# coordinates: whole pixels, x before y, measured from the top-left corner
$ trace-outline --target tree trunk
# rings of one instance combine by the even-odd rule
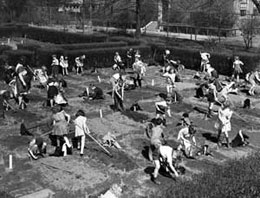
[[[163,17],[163,11],[162,0],[158,0],[158,14],[157,18],[158,26],[158,30],[161,30],[162,26],[160,25],[162,25]]]
[[[260,2],[257,0],[252,0],[252,1],[256,7],[259,13],[260,13]]]
[[[140,38],[141,34],[141,27],[140,16],[141,4],[141,0],[136,0],[136,30],[135,34],[136,38]]]

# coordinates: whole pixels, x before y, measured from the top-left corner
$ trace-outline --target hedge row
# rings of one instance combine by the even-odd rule
[[[136,46],[141,44],[141,41],[137,39],[129,37],[119,36],[112,36],[114,37],[110,37],[109,40],[110,41],[119,42],[117,41],[122,41],[127,42],[129,46]]]
[[[40,44],[30,43],[25,43],[23,44],[17,44],[17,48],[20,50],[24,50],[35,51],[40,48],[41,48],[41,45]]]
[[[0,45],[0,54],[1,54],[5,51],[13,49],[11,48],[13,47],[6,45]]]
[[[31,67],[35,66],[35,53],[31,51],[27,50],[8,50],[3,53],[4,56],[3,57],[7,56],[9,58],[7,59],[9,64],[12,65],[16,65],[20,58],[23,57],[24,57],[26,62],[24,63],[29,65],[33,66]]]
[[[88,35],[76,33],[58,31],[32,27],[25,27],[23,31],[23,32],[25,36],[25,33],[28,38],[44,42],[48,42],[57,44],[70,43],[83,43],[98,42],[102,42],[106,41],[107,37],[107,36],[103,34],[95,33],[95,35]]]
[[[107,40],[107,35],[99,33],[88,35],[76,33],[66,32],[53,30],[34,27],[22,26],[15,26],[11,27],[0,27],[0,37],[24,37],[44,42],[48,42],[57,44],[68,43],[82,43],[99,42],[103,42]]]
[[[8,26],[9,27],[3,26],[5,27],[0,27],[0,35],[1,39],[3,37],[9,37],[7,38],[13,37],[17,37],[22,35],[21,32],[19,32],[17,27],[15,26],[10,27]]]
[[[232,66],[233,64],[234,56],[239,56],[240,58],[244,63],[243,71],[246,73],[253,70],[258,67],[258,66],[260,62],[260,55],[256,53],[242,52],[236,52],[235,54],[231,52],[219,52],[221,53],[214,52],[210,52],[211,56],[210,61],[211,65],[221,74],[225,75],[229,75],[231,74],[233,70]],[[197,49],[178,47],[168,46],[155,44],[151,44],[151,50],[154,58],[156,62],[162,64],[162,55],[165,49],[169,49],[170,50],[174,60],[180,60],[186,67],[187,68],[191,69],[198,70],[200,66],[201,57],[200,56],[200,51]]]
[[[127,42],[122,42],[122,41],[120,42],[104,42],[100,43],[102,42],[92,43],[86,43],[78,44],[80,43],[72,44],[62,44],[56,45],[56,47],[61,48],[63,48],[65,50],[73,50],[88,49],[99,48],[116,47],[120,47],[127,46]]]

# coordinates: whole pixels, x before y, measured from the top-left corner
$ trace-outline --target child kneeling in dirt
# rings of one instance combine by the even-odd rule
[[[28,151],[29,154],[32,159],[36,160],[40,157],[44,157],[44,154],[46,154],[46,148],[47,144],[43,139],[42,137],[36,137],[31,140],[29,144]]]
[[[171,177],[178,177],[179,175],[173,164],[173,159],[177,159],[177,151],[173,150],[174,149],[167,145],[160,145],[158,149],[158,154],[159,154],[157,158],[154,158],[155,169],[152,175],[152,180],[154,183],[159,185],[160,183],[160,182],[156,180],[158,175],[161,164],[164,164],[167,172],[169,173]]]
[[[193,158],[192,153],[192,146],[196,146],[195,131],[196,133],[196,131],[192,125],[186,125],[179,131],[177,139],[180,143],[180,144],[177,149],[178,151],[183,150],[185,155],[189,158]]]

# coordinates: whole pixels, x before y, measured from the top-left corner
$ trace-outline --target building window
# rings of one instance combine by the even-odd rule
[[[240,10],[240,16],[246,16],[246,10]]]

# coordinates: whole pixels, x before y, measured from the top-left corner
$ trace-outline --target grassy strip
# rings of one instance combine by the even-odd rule
[[[211,169],[202,174],[194,175],[192,180],[188,181],[183,180],[178,182],[174,184],[160,195],[155,197],[169,197],[173,198],[178,197],[192,197],[196,198],[211,197],[233,198],[244,197],[259,197],[260,195],[260,153],[255,154],[250,156],[239,160],[234,160],[230,161],[227,165],[223,166],[216,165]]]

